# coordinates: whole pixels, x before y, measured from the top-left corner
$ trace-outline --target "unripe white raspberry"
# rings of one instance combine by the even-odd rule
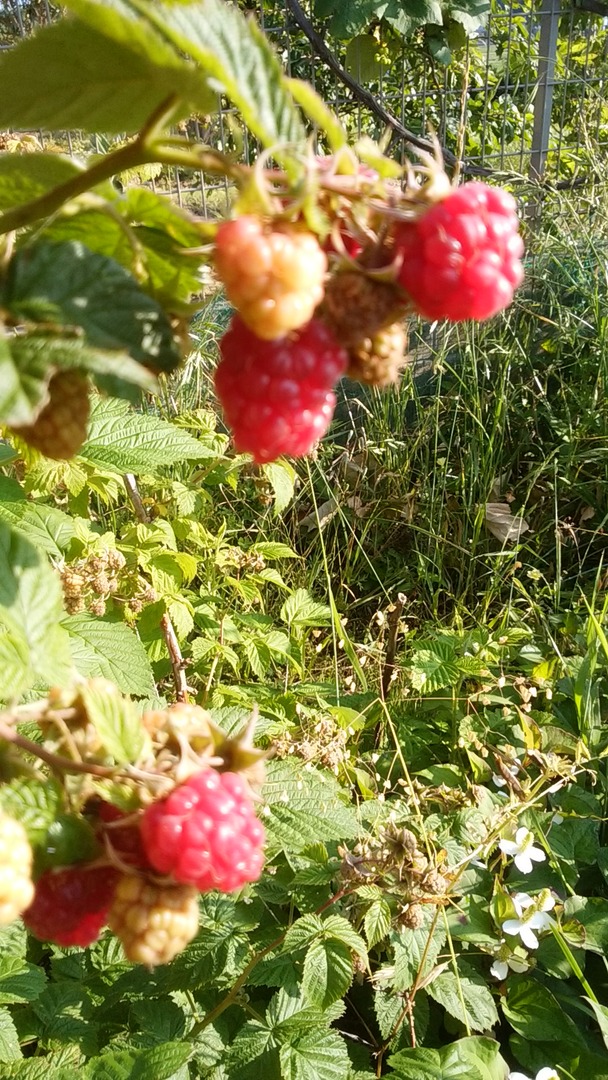
[[[0,925],[8,925],[18,917],[31,903],[34,895],[34,886],[31,879],[32,861],[32,851],[23,826],[14,819],[0,811]]]
[[[196,935],[199,923],[199,914],[197,892],[193,887],[180,885],[159,885],[137,875],[123,875],[117,886],[108,919],[108,925],[122,943],[127,959],[151,967],[170,962]]]

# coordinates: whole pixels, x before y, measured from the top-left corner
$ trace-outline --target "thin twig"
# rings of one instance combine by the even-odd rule
[[[432,142],[417,135],[407,128],[378,101],[372,93],[365,88],[345,70],[314,28],[297,0],[285,0],[286,6],[291,13],[297,25],[309,40],[316,54],[351,91],[355,97],[359,101],[400,137],[419,149],[434,154],[435,148]],[[449,165],[455,166],[459,164],[462,172],[472,175],[487,176],[493,171],[488,168],[458,161],[457,157],[446,148],[442,148],[443,160]]]
[[[39,758],[47,764],[56,772],[73,772],[93,775],[106,778],[115,776],[118,770],[116,766],[112,767],[104,766],[78,761],[63,757],[47,750],[38,744],[15,731],[0,719],[0,738]]]
[[[169,614],[165,612],[160,621],[160,626],[167,648],[172,668],[177,702],[187,703],[189,699],[185,668],[185,664],[174,627]],[[132,473],[126,473],[123,477],[123,481],[137,518],[141,523],[149,524],[150,520],[138,489],[136,478]]]

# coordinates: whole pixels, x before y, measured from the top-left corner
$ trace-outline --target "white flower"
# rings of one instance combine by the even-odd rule
[[[546,855],[542,849],[534,846],[534,834],[524,827],[517,830],[514,840],[504,839],[500,840],[499,847],[502,852],[514,858],[515,865],[520,872],[526,874],[531,872],[533,868],[533,862],[540,862],[546,860]]]
[[[537,949],[539,944],[538,939],[534,931],[548,929],[552,922],[547,913],[555,907],[555,901],[548,890],[544,890],[535,900],[526,893],[518,893],[511,898],[517,914],[519,918],[506,920],[502,925],[502,931],[511,936],[519,935],[524,945],[530,949]]]
[[[529,966],[527,962],[521,960],[514,956],[510,955],[504,959],[497,958],[494,962],[490,969],[490,974],[499,980],[503,981],[507,978],[510,969],[516,973],[521,973],[527,971]]]
[[[537,1074],[535,1080],[560,1080],[557,1072],[552,1067],[543,1067]],[[510,1072],[508,1080],[531,1080],[527,1075],[520,1072]]]

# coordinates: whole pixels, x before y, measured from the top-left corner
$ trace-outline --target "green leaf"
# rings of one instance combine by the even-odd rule
[[[584,1039],[576,1024],[561,1007],[557,999],[546,986],[530,976],[509,980],[507,997],[502,1000],[503,1013],[515,1031],[527,1040],[533,1042],[552,1042],[572,1053],[585,1048]]]
[[[23,369],[18,366],[11,350],[12,343],[4,335],[0,326],[0,422],[17,426],[30,423],[41,406],[47,398],[47,389],[50,373],[43,358],[39,358],[37,365]]]
[[[152,670],[143,646],[133,631],[123,623],[105,621],[83,613],[63,618],[63,625],[69,634],[72,659],[77,671],[86,678],[102,677],[114,682],[122,692],[144,697],[157,695]]]
[[[589,950],[604,954],[608,951],[608,900],[601,897],[585,897],[573,896],[566,899],[564,906],[564,917],[568,919],[574,919],[584,927],[585,936],[582,947]],[[592,824],[580,822],[576,824]]]
[[[277,515],[283,512],[292,500],[294,493],[296,476],[295,471],[288,462],[279,461],[261,466],[262,472],[272,488],[275,498],[274,511]]]
[[[60,154],[39,152],[26,154],[6,153],[0,154],[0,210],[6,210],[22,203],[38,197],[57,186],[70,180],[82,171],[82,167],[71,158]]]
[[[394,949],[394,988],[398,991],[408,990],[419,975],[423,977],[431,971],[446,940],[446,930],[435,912],[425,905],[422,912],[422,924],[416,929],[406,928],[391,937]]]
[[[150,22],[164,39],[196,61],[212,81],[214,87],[229,98],[239,111],[247,125],[265,147],[271,148],[302,143],[305,138],[304,128],[285,83],[281,66],[267,39],[253,20],[245,20],[237,8],[229,6],[219,0],[198,0],[191,2],[149,4],[146,0],[130,0],[129,6]]]
[[[113,467],[121,472],[152,472],[158,467],[170,465],[183,460],[199,460],[215,456],[213,452],[185,431],[155,416],[137,413],[124,401],[100,399],[93,400],[87,440],[81,449],[80,456],[96,464]]]
[[[67,549],[75,534],[74,522],[72,517],[55,507],[42,504],[34,505],[26,504],[26,509],[22,516],[16,521],[14,527],[16,531],[22,534],[38,549],[55,558],[61,558]]]
[[[330,936],[344,944],[358,955],[365,964],[368,961],[367,952],[364,941],[360,935],[353,927],[349,920],[339,915],[331,914],[325,918],[323,925],[323,932],[326,937]]]
[[[249,550],[251,552],[260,555],[264,558],[270,560],[285,558],[292,559],[301,557],[291,546],[282,542],[274,541],[268,541],[264,542],[260,541],[253,544]]]
[[[111,683],[104,682],[100,685],[89,682],[80,688],[80,693],[88,718],[93,725],[105,749],[114,759],[117,764],[136,761],[144,746],[144,733],[137,707],[128,699],[123,697],[118,688]]]
[[[320,1025],[302,1034],[296,1035],[280,1048],[281,1076],[285,1080],[340,1080],[351,1075],[349,1056],[344,1041],[336,1031],[326,1029]],[[271,1073],[258,1073],[256,1078],[263,1075],[270,1079]]]
[[[354,810],[344,802],[344,793],[332,774],[288,760],[268,762],[266,782],[261,794],[266,804],[263,819],[270,846],[286,847],[295,852],[300,851],[309,844],[321,841],[353,838],[359,834],[359,824]]]
[[[318,18],[331,18],[329,29],[330,34],[342,40],[349,40],[364,31],[373,19],[382,17],[386,9],[386,1],[379,6],[377,0],[357,0],[357,4],[349,0],[315,0],[314,7],[315,13]]]
[[[10,673],[0,670],[0,686],[12,696],[17,697],[27,689],[39,683],[45,686],[61,684],[67,680],[70,668],[67,637],[59,622],[64,613],[59,578],[51,569],[47,562],[28,541],[0,520],[0,626],[15,644],[14,662],[18,655],[28,659],[16,684],[14,666],[9,663]]]
[[[383,899],[378,899],[372,903],[365,915],[364,923],[365,931],[368,947],[371,948],[385,938],[389,931],[391,926],[391,911],[387,902]]]
[[[306,589],[300,588],[295,591],[285,602],[281,608],[280,617],[287,625],[297,627],[326,625],[331,619],[331,609],[326,605],[314,601]]]
[[[35,1000],[44,990],[46,983],[46,975],[40,967],[30,963],[19,957],[4,955],[0,960],[0,1004],[24,1003]]]
[[[37,845],[43,841],[46,836],[49,827],[55,819],[61,806],[63,794],[62,789],[56,781],[50,779],[42,783],[36,781],[17,779],[0,786],[0,805],[5,812],[20,821],[24,827],[32,844]]]
[[[437,640],[427,643],[427,647],[416,646],[412,659],[408,666],[408,672],[414,689],[427,693],[434,693],[440,689],[457,685],[461,677],[453,647],[449,643]]]
[[[17,1031],[8,1009],[0,1008],[0,1062],[8,1062],[16,1060],[22,1057]]]
[[[425,986],[426,992],[453,1017],[474,1031],[488,1031],[498,1022],[498,1015],[492,995],[481,975],[463,961],[459,960],[457,972],[447,969]]]
[[[379,42],[370,34],[361,34],[352,38],[347,47],[345,57],[345,69],[360,83],[365,83],[375,81],[379,78],[382,72],[382,65],[378,58]]]
[[[194,1052],[193,1046],[183,1042],[166,1042],[145,1050],[112,1051],[90,1061],[86,1065],[84,1073],[85,1080],[170,1080],[179,1068],[190,1060]]]
[[[354,968],[351,950],[340,941],[330,939],[316,941],[309,948],[304,961],[302,990],[307,1000],[323,1010],[341,998],[347,991],[352,980]]]
[[[107,29],[116,31],[114,39],[75,19],[66,19],[38,29],[36,33],[0,56],[0,127],[37,128],[55,131],[61,128],[120,134],[137,131],[164,100],[175,96],[174,118],[198,110],[207,113],[215,110],[217,99],[205,76],[141,23],[130,22],[130,37],[116,15],[108,13],[113,23]]]
[[[299,79],[287,78],[285,82],[293,97],[297,103],[317,129],[324,132],[330,148],[333,152],[340,150],[347,142],[346,133],[337,115],[327,105],[321,96],[314,89],[309,82]]]
[[[181,360],[168,318],[158,303],[141,290],[134,277],[115,260],[91,251],[77,240],[54,244],[41,242],[18,251],[11,261],[1,295],[3,303],[15,317],[26,320],[39,320],[67,327],[81,327],[89,344],[100,349],[125,351],[137,361],[160,371],[172,371]]]
[[[598,1002],[586,997],[585,999],[589,1004],[593,1010],[606,1048],[608,1048],[608,1008]]]
[[[426,1049],[407,1049],[391,1056],[388,1060],[399,1080],[506,1080],[508,1068],[500,1053],[500,1045],[493,1040],[485,1037],[474,1036],[459,1040],[438,1050]]]

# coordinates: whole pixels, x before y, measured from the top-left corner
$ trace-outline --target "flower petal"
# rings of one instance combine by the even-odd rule
[[[505,962],[496,960],[490,968],[490,974],[502,982],[507,978],[509,971],[509,965]]]
[[[499,840],[499,847],[502,852],[510,856],[518,855],[520,849],[518,845],[515,841],[506,839]]]
[[[502,924],[502,930],[506,933],[513,936],[519,934],[524,924],[518,919],[509,919]]]
[[[543,849],[534,846],[529,848],[527,854],[529,858],[536,862],[541,862],[546,860],[546,855]]]
[[[537,1073],[536,1080],[560,1080],[557,1072],[553,1068],[549,1067],[545,1067]]]
[[[524,923],[520,931],[520,936],[523,943],[530,949],[537,949],[539,944],[538,939],[529,924],[530,923]]]
[[[531,838],[533,842],[533,835],[526,827],[521,827],[516,831],[515,842],[520,849],[530,842]]]
[[[509,1075],[508,1080],[531,1080],[527,1075],[520,1072],[510,1072]]]
[[[515,856],[514,861],[515,865],[520,872],[524,874],[530,873],[533,869],[533,865],[527,853],[520,853]]]

